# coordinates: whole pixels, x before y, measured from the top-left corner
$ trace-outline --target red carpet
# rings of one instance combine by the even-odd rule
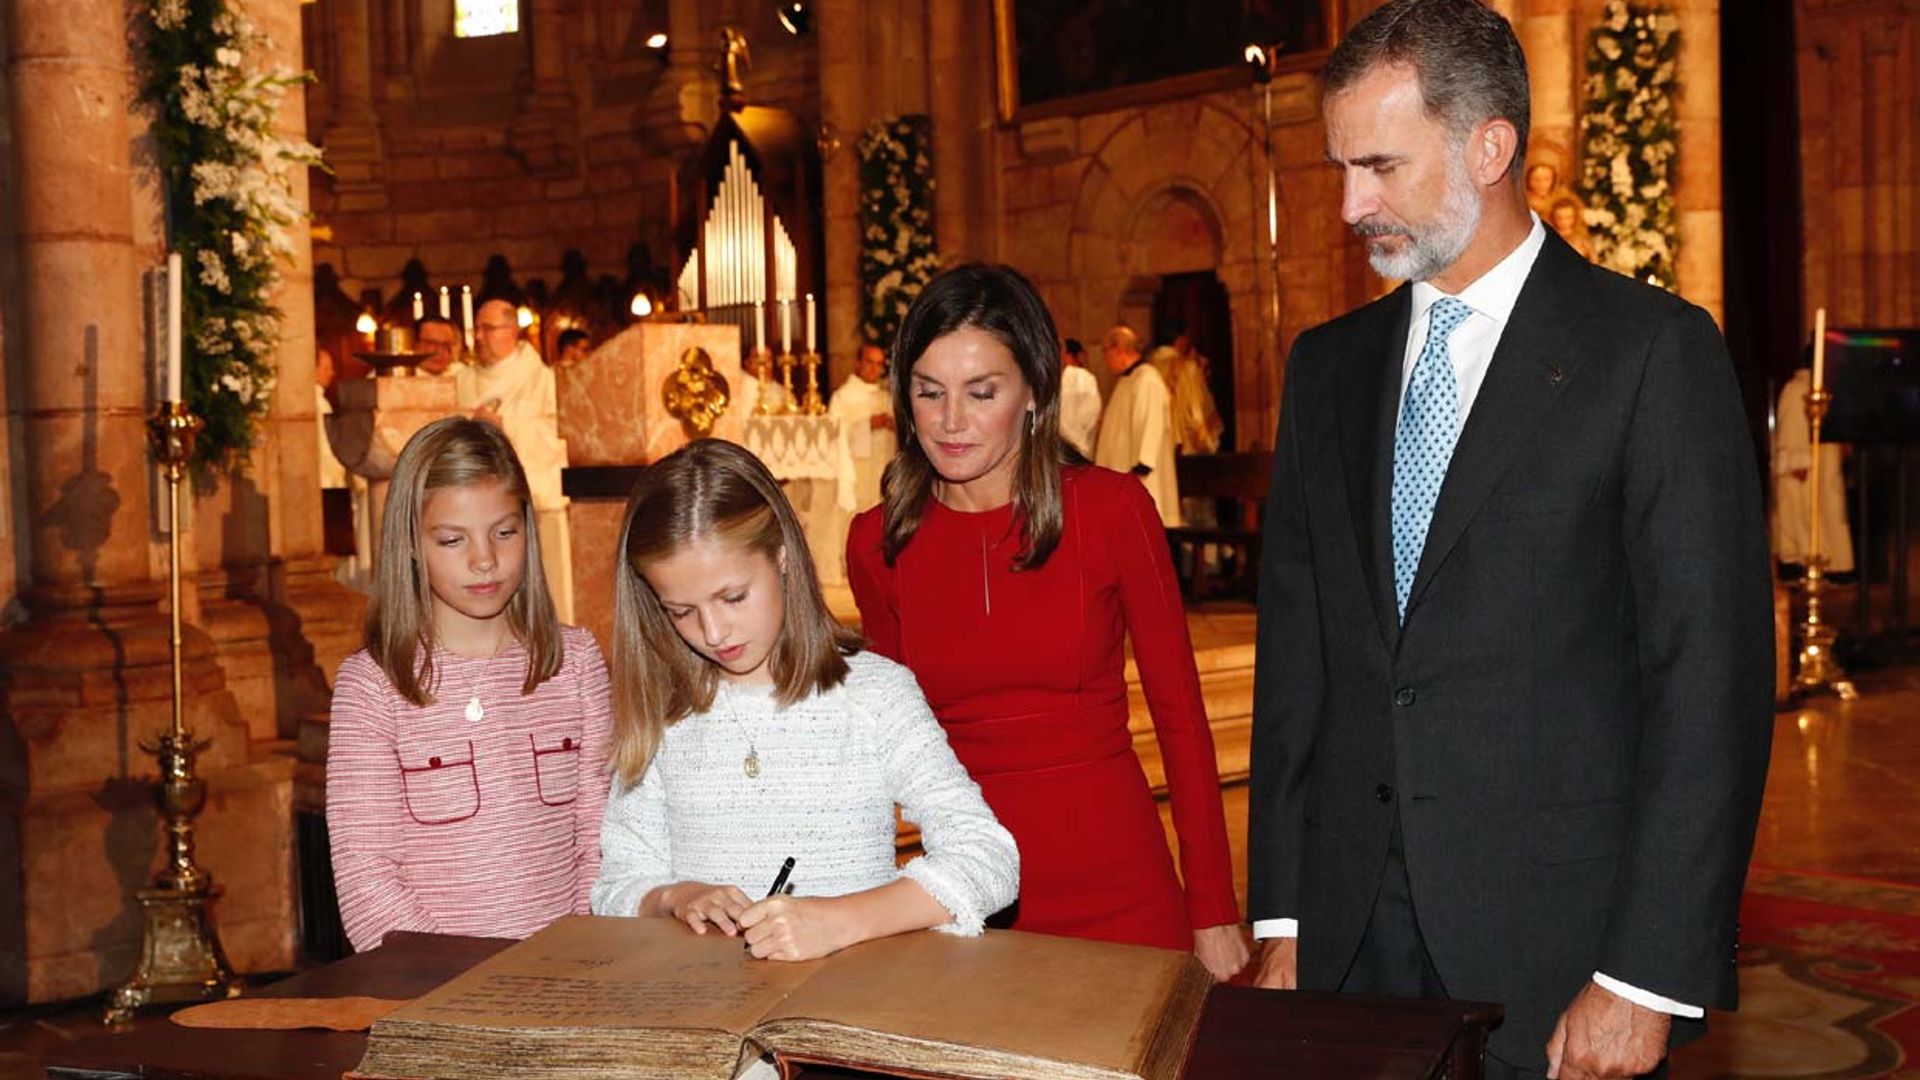
[[[1806,1080],[1920,1080],[1920,888],[1878,882],[1754,869],[1742,907],[1741,1008],[1737,1014],[1712,1014],[1708,1037],[1676,1054],[1671,1069],[1676,1080],[1795,1078]]]

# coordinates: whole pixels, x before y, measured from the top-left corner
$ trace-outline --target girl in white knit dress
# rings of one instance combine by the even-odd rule
[[[863,940],[930,927],[961,934],[978,934],[985,917],[1013,901],[1019,879],[1016,847],[954,756],[909,671],[860,647],[858,636],[837,625],[825,606],[798,520],[773,477],[753,455],[733,443],[701,439],[646,468],[629,502],[616,581],[613,654],[615,778],[602,833],[602,862],[591,905],[598,914],[672,917],[699,931],[743,936],[754,957],[788,960],[816,959]],[[920,828],[924,855],[895,867],[895,805]],[[769,895],[777,876],[785,889]]]

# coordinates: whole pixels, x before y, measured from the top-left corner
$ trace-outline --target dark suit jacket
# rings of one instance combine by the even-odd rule
[[[1392,450],[1411,303],[1408,287],[1300,336],[1287,369],[1261,566],[1249,839],[1251,917],[1298,917],[1301,986],[1335,989],[1351,964],[1371,909],[1395,815],[1399,814],[1415,911],[1449,996],[1503,1002],[1508,1012],[1490,1047],[1503,1060],[1540,1069],[1554,1020],[1596,970],[1684,1003],[1729,1009],[1735,1003],[1734,924],[1768,763],[1772,712],[1770,573],[1758,473],[1725,345],[1709,315],[1673,296],[1587,264],[1550,232],[1502,336],[1450,462],[1403,623],[1395,616],[1389,513]]]

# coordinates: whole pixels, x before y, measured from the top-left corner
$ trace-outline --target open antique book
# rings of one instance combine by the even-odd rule
[[[1210,982],[1205,970],[1190,954],[1005,931],[967,939],[926,931],[864,943],[822,960],[800,963],[753,960],[736,937],[699,935],[668,919],[576,916],[563,919],[374,1023],[357,1077],[564,1080],[641,1077],[728,1080],[770,1054],[785,1074],[794,1063],[816,1062],[889,1074],[927,1077],[1089,1080],[1173,1078],[1183,1066]]]

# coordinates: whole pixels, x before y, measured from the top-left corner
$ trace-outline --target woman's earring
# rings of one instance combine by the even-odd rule
[[[1034,432],[1036,423],[1035,410],[1029,409],[1027,412],[1027,433],[1031,436]]]

